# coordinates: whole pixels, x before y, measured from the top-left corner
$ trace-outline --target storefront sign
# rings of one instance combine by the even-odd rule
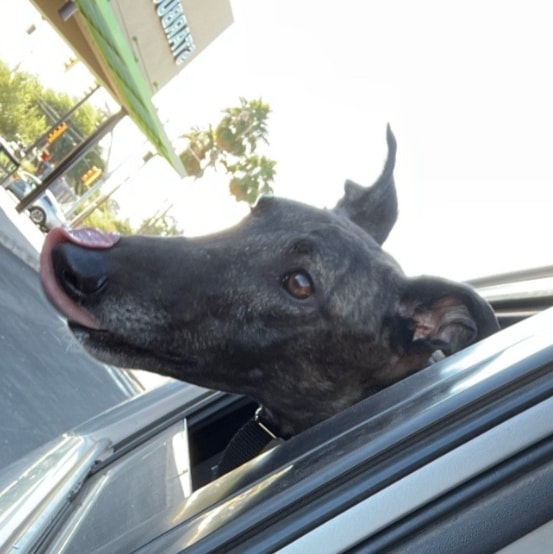
[[[181,64],[193,51],[195,47],[194,43],[180,0],[152,0],[156,7],[156,11],[165,34],[174,59],[177,65]]]

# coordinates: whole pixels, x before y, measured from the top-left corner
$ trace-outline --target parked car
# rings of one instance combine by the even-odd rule
[[[67,222],[62,209],[52,192],[47,190],[33,201],[28,208],[29,217],[41,230],[46,231],[62,225],[67,224]],[[19,170],[9,181],[6,188],[10,191],[20,200],[26,196],[41,183],[40,179],[27,172]]]
[[[475,285],[492,303],[504,330],[407,378],[214,480],[212,470],[233,433],[253,414],[255,406],[247,399],[173,382],[112,409],[7,468],[0,476],[0,550],[18,552],[130,552],[151,553],[194,552],[285,553],[394,552],[545,552],[553,542],[553,309],[544,309],[553,304],[553,267],[476,281]]]

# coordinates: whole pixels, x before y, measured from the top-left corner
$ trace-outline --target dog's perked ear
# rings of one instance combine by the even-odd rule
[[[427,365],[432,355],[440,351],[445,355],[450,355],[477,341],[490,335],[500,329],[492,308],[469,286],[434,277],[421,277],[406,280],[398,302],[394,316],[392,341],[399,355],[399,362],[380,376],[383,383],[391,383]]]
[[[337,204],[333,211],[344,213],[347,217],[372,236],[375,241],[380,245],[385,241],[397,218],[397,198],[393,174],[395,163],[397,146],[395,138],[388,124],[387,129],[387,137],[388,153],[386,162],[382,173],[376,182],[368,188],[363,187],[347,179],[345,185],[345,195]]]

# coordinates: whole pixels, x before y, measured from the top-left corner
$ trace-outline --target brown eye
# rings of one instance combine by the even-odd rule
[[[296,271],[285,276],[282,282],[284,287],[289,294],[298,299],[305,299],[309,297],[313,294],[313,285],[309,276],[304,271]]]

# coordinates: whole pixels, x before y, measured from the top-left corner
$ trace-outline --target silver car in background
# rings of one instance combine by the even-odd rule
[[[59,226],[67,224],[63,211],[53,193],[47,190],[33,201],[28,208],[29,217],[41,230],[46,231]],[[12,193],[20,200],[26,196],[41,184],[41,180],[37,177],[27,172],[21,170],[13,175],[6,187]]]

